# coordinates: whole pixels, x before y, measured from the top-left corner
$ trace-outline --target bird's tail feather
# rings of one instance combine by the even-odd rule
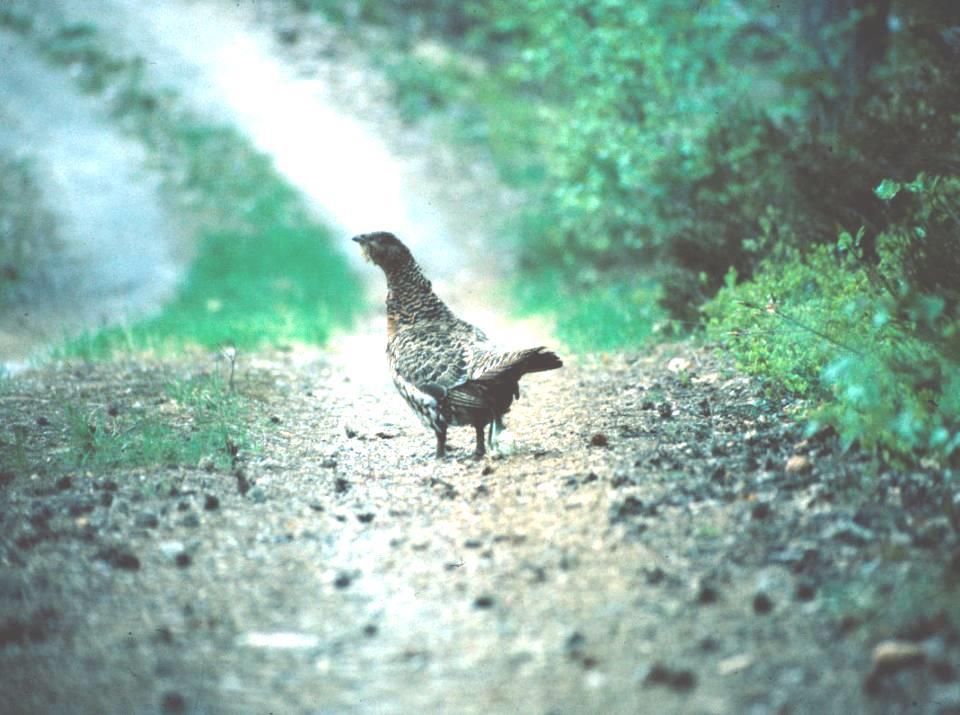
[[[528,373],[552,370],[562,367],[563,363],[557,355],[544,347],[538,347],[505,354],[497,366],[480,377],[479,380],[494,380],[506,377],[518,379],[523,375]]]

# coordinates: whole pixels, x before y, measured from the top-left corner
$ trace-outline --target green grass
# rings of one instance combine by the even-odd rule
[[[28,36],[51,63],[68,66],[82,90],[103,96],[118,124],[150,148],[151,164],[159,170],[182,224],[190,228],[196,255],[176,296],[158,315],[130,326],[109,328],[68,340],[54,353],[58,356],[103,359],[119,353],[149,350],[162,353],[190,345],[213,347],[228,343],[244,349],[299,341],[322,344],[335,328],[348,326],[363,302],[359,282],[334,244],[330,230],[313,218],[296,191],[277,174],[268,158],[254,150],[236,131],[211,124],[181,107],[175,95],[150,86],[143,60],[119,58],[105,49],[94,26],[73,25],[46,32],[38,30],[29,20],[5,18],[5,25]]]
[[[168,383],[162,403],[170,408],[167,413],[160,414],[157,407],[114,413],[102,407],[91,408],[73,403],[64,406],[64,420],[67,427],[67,466],[96,469],[164,465],[181,465],[196,466],[204,460],[223,468],[231,466],[239,451],[254,448],[249,436],[250,411],[248,401],[228,388],[217,373]]]
[[[557,336],[570,348],[576,351],[607,351],[637,345],[650,337],[665,316],[658,304],[659,288],[653,280],[637,278],[577,285],[559,271],[544,270],[527,274],[513,284],[519,313],[547,315],[553,320]]]

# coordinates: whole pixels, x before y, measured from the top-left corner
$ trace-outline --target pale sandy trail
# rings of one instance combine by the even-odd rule
[[[276,169],[342,238],[345,253],[367,280],[370,296],[379,304],[385,290],[380,273],[363,264],[348,237],[356,233],[380,229],[393,230],[409,244],[440,293],[461,313],[508,347],[550,341],[549,330],[542,322],[509,320],[501,280],[512,259],[490,250],[491,236],[509,208],[510,198],[490,180],[492,169],[440,153],[420,132],[403,127],[389,107],[382,81],[349,57],[324,59],[313,53],[309,71],[293,57],[285,57],[257,3],[171,0],[163,3],[144,3],[133,0],[53,0],[33,10],[40,23],[55,27],[71,23],[89,23],[101,31],[112,53],[147,57],[148,76],[157,88],[173,88],[186,106],[208,119],[235,127],[272,160]],[[383,323],[377,319],[334,341],[332,351],[372,359],[357,371],[360,377],[376,374],[381,381],[383,371],[372,369],[383,359]],[[462,176],[480,174],[473,182],[460,180]]]
[[[157,309],[174,291],[181,263],[176,223],[162,205],[158,178],[142,169],[146,158],[143,147],[121,135],[113,126],[101,101],[80,94],[63,71],[51,68],[33,54],[24,39],[4,31],[0,35],[0,149],[7,156],[26,160],[42,189],[45,210],[51,212],[61,249],[45,257],[42,285],[23,287],[17,300],[0,319],[0,361],[21,361],[37,344],[83,328],[134,318]]]

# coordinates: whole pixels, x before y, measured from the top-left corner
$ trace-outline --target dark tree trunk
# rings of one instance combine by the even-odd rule
[[[892,0],[805,0],[801,17],[801,29],[803,38],[815,51],[832,87],[832,91],[827,88],[820,95],[816,106],[812,108],[812,121],[823,130],[834,133],[842,123],[842,116],[867,86],[871,70],[885,59],[890,43],[889,23]],[[846,35],[839,38],[846,46],[837,47],[828,30],[851,18],[852,13],[857,13],[858,20]]]

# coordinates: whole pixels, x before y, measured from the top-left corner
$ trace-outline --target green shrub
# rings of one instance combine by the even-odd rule
[[[927,457],[943,463],[956,463],[960,454],[960,319],[955,271],[960,251],[960,232],[953,227],[960,204],[960,180],[921,176],[906,184],[886,180],[875,189],[879,199],[889,203],[898,198],[910,206],[900,206],[902,219],[876,238],[872,256],[864,249],[865,230],[854,236],[842,232],[836,247],[820,246],[802,252],[796,248],[778,251],[762,263],[751,280],[737,285],[735,273],[706,309],[710,335],[725,342],[742,368],[761,377],[770,392],[812,399],[816,404],[812,426],[835,426],[847,446],[856,442],[865,448],[908,460]]]

